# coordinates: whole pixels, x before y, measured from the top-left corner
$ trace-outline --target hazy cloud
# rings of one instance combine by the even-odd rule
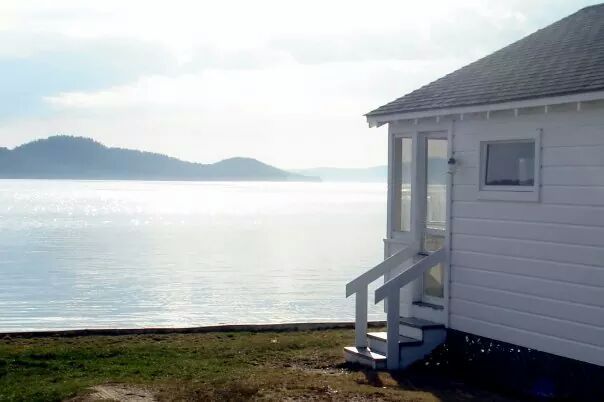
[[[92,91],[130,82],[144,75],[153,74],[167,74],[176,69],[175,58],[165,49],[153,44],[129,38],[77,39],[54,35],[0,32],[0,43],[5,44],[0,47],[0,89],[3,101],[0,110],[0,117],[14,117],[43,111],[43,97],[71,91]]]
[[[384,128],[368,130],[362,114],[520,38],[597,0],[462,0],[454,2],[447,0],[404,1],[308,0],[299,3],[276,0],[203,2],[190,0],[164,2],[110,0],[91,2],[76,0],[7,0],[0,3],[0,146],[12,146],[34,138],[60,133],[91,136],[110,145],[158,151],[191,160],[208,162],[235,155],[255,157],[285,167],[376,165],[386,162]]]

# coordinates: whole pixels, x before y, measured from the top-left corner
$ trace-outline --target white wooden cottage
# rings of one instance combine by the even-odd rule
[[[346,285],[346,295],[356,297],[356,345],[345,348],[345,359],[374,367],[402,368],[425,356],[445,340],[448,328],[602,366],[604,362],[604,4],[583,9],[500,50],[365,115],[371,128],[388,124],[388,210],[385,260]],[[387,333],[367,333],[367,302],[385,302],[387,314]],[[384,283],[368,299],[368,284],[383,278]]]

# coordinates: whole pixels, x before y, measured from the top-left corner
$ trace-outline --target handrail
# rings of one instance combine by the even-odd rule
[[[377,265],[350,282],[346,286],[346,298],[357,292],[367,285],[383,276],[391,270],[400,266],[407,260],[414,256],[418,251],[416,247],[412,245],[394,254]]]
[[[442,248],[437,251],[432,253],[417,261],[380,287],[375,292],[375,304],[386,299],[387,321],[386,356],[388,369],[398,369],[400,364],[399,357],[399,347],[398,343],[399,331],[400,309],[400,289],[422,274],[430,268],[444,261],[446,257],[446,250]]]
[[[419,247],[415,245],[411,245],[393,255],[358,277],[346,285],[346,298],[356,293],[355,302],[355,345],[358,349],[367,347],[367,339],[366,335],[367,327],[368,289],[369,284],[392,270],[400,266],[415,255]]]
[[[428,269],[444,261],[446,253],[445,249],[442,248],[437,251],[430,254],[407,268],[402,272],[384,284],[375,291],[375,302],[376,304],[386,298],[389,294],[391,290],[398,290],[422,274]]]

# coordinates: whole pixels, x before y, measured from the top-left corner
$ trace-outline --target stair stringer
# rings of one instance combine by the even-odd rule
[[[422,343],[419,345],[401,345],[399,352],[399,367],[403,369],[408,367],[412,364],[428,355],[436,348],[440,345],[445,342],[447,333],[445,328],[422,329]]]

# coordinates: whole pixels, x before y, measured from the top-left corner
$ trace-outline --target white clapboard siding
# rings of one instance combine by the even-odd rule
[[[576,284],[604,288],[604,268],[595,266],[582,265],[540,260],[518,257],[495,255],[476,252],[453,250],[451,258],[451,263],[455,266],[467,267],[482,270],[486,272],[491,272],[517,275],[523,278],[539,278],[554,281],[564,282],[562,284]],[[585,288],[577,288],[578,292]]]
[[[477,121],[457,121],[452,146],[457,163],[453,180],[451,216],[450,324],[452,328],[535,349],[597,364],[604,365],[604,109],[581,112],[561,112]],[[540,199],[535,202],[478,199],[478,142],[490,136],[494,138],[510,135],[534,134],[537,129],[541,131],[541,178]]]
[[[597,186],[604,187],[604,165],[602,166],[568,166],[564,167],[556,166],[544,166],[541,170],[541,181],[543,186]],[[457,170],[453,177],[454,185],[478,185],[478,168],[463,166]]]
[[[543,203],[575,205],[581,205],[604,206],[604,187],[595,187],[551,186],[543,186],[541,189],[541,198]]]
[[[454,218],[452,222],[456,234],[477,235],[492,236],[499,237],[553,242],[557,243],[583,245],[604,247],[604,227],[599,227],[551,223],[543,223],[529,222],[518,220],[501,220],[478,218]]]
[[[541,175],[542,186],[554,185],[552,186],[604,186],[604,165],[601,166],[569,166],[565,167],[555,166],[546,166],[542,168]]]
[[[539,203],[492,201],[487,202],[476,200],[465,202],[453,202],[452,212],[453,218],[476,218],[510,220],[529,222],[534,222],[568,224],[572,224],[588,226],[604,227],[604,207],[579,206],[569,205],[550,205]]]
[[[457,299],[452,299],[451,306],[451,311],[463,311],[465,316],[501,325],[513,326],[516,328],[534,332],[538,334],[554,336],[601,347],[604,347],[604,327],[579,323],[567,320],[562,320],[531,313],[499,307]]]
[[[452,240],[454,250],[473,251],[499,255],[532,258],[541,260],[581,264],[586,265],[601,266],[604,261],[604,247],[598,247],[549,242],[518,239],[512,239],[490,236],[479,236],[460,234],[455,233]]]
[[[454,157],[456,160],[456,171],[453,177],[455,178],[458,174],[462,173],[464,169],[477,168],[478,164],[478,152],[474,149],[475,150],[455,151],[454,153]]]
[[[450,319],[451,327],[473,334],[477,334],[498,340],[542,351],[546,351],[552,353],[580,360],[586,362],[599,365],[604,365],[604,348],[588,344],[565,339],[555,336],[541,334],[517,328],[513,326],[495,324],[482,320],[475,319],[454,313],[452,313]]]
[[[515,291],[489,289],[479,286],[454,283],[451,288],[451,295],[455,299],[463,300],[478,303],[541,315],[548,317],[592,325],[599,326],[604,322],[604,308],[540,297],[532,295],[528,295]]]
[[[556,147],[544,148],[542,152],[542,166],[599,166],[604,166],[604,145],[595,146],[583,146],[561,147]]]
[[[519,124],[513,132],[516,136],[524,133],[531,134],[541,128],[543,132],[541,147],[545,148],[556,147],[574,147],[599,146],[604,145],[604,129],[600,126],[579,126],[575,128],[582,133],[578,137],[575,133],[569,132],[569,128],[562,126],[549,126],[545,124],[530,124],[523,126]],[[477,138],[483,138],[485,133],[499,133],[510,132],[509,125],[494,124],[490,129],[483,131],[473,130],[463,135],[458,135],[460,131],[456,131],[456,137],[454,147],[454,151],[475,151],[478,149]]]
[[[604,307],[604,288],[595,286],[573,284],[545,279],[495,272],[490,272],[456,265],[452,265],[451,276],[454,284],[465,284],[479,286],[489,289],[506,290],[556,300],[566,301],[591,306]]]
[[[582,186],[542,186],[540,193],[541,203],[548,204],[575,205],[598,206],[604,206],[604,186],[600,187]],[[477,186],[473,185],[463,185],[459,184],[454,186],[453,191],[453,201],[474,201],[478,199],[478,195]]]
[[[486,134],[491,135],[511,132],[515,134],[532,133],[536,130],[543,130],[542,147],[568,147],[604,145],[604,128],[602,124],[602,109],[583,113],[579,115],[570,113],[558,113],[528,116],[513,118],[497,118],[481,121],[473,121],[469,120],[457,122],[455,133],[455,142],[453,146],[453,151],[473,151],[477,150],[475,139]]]

